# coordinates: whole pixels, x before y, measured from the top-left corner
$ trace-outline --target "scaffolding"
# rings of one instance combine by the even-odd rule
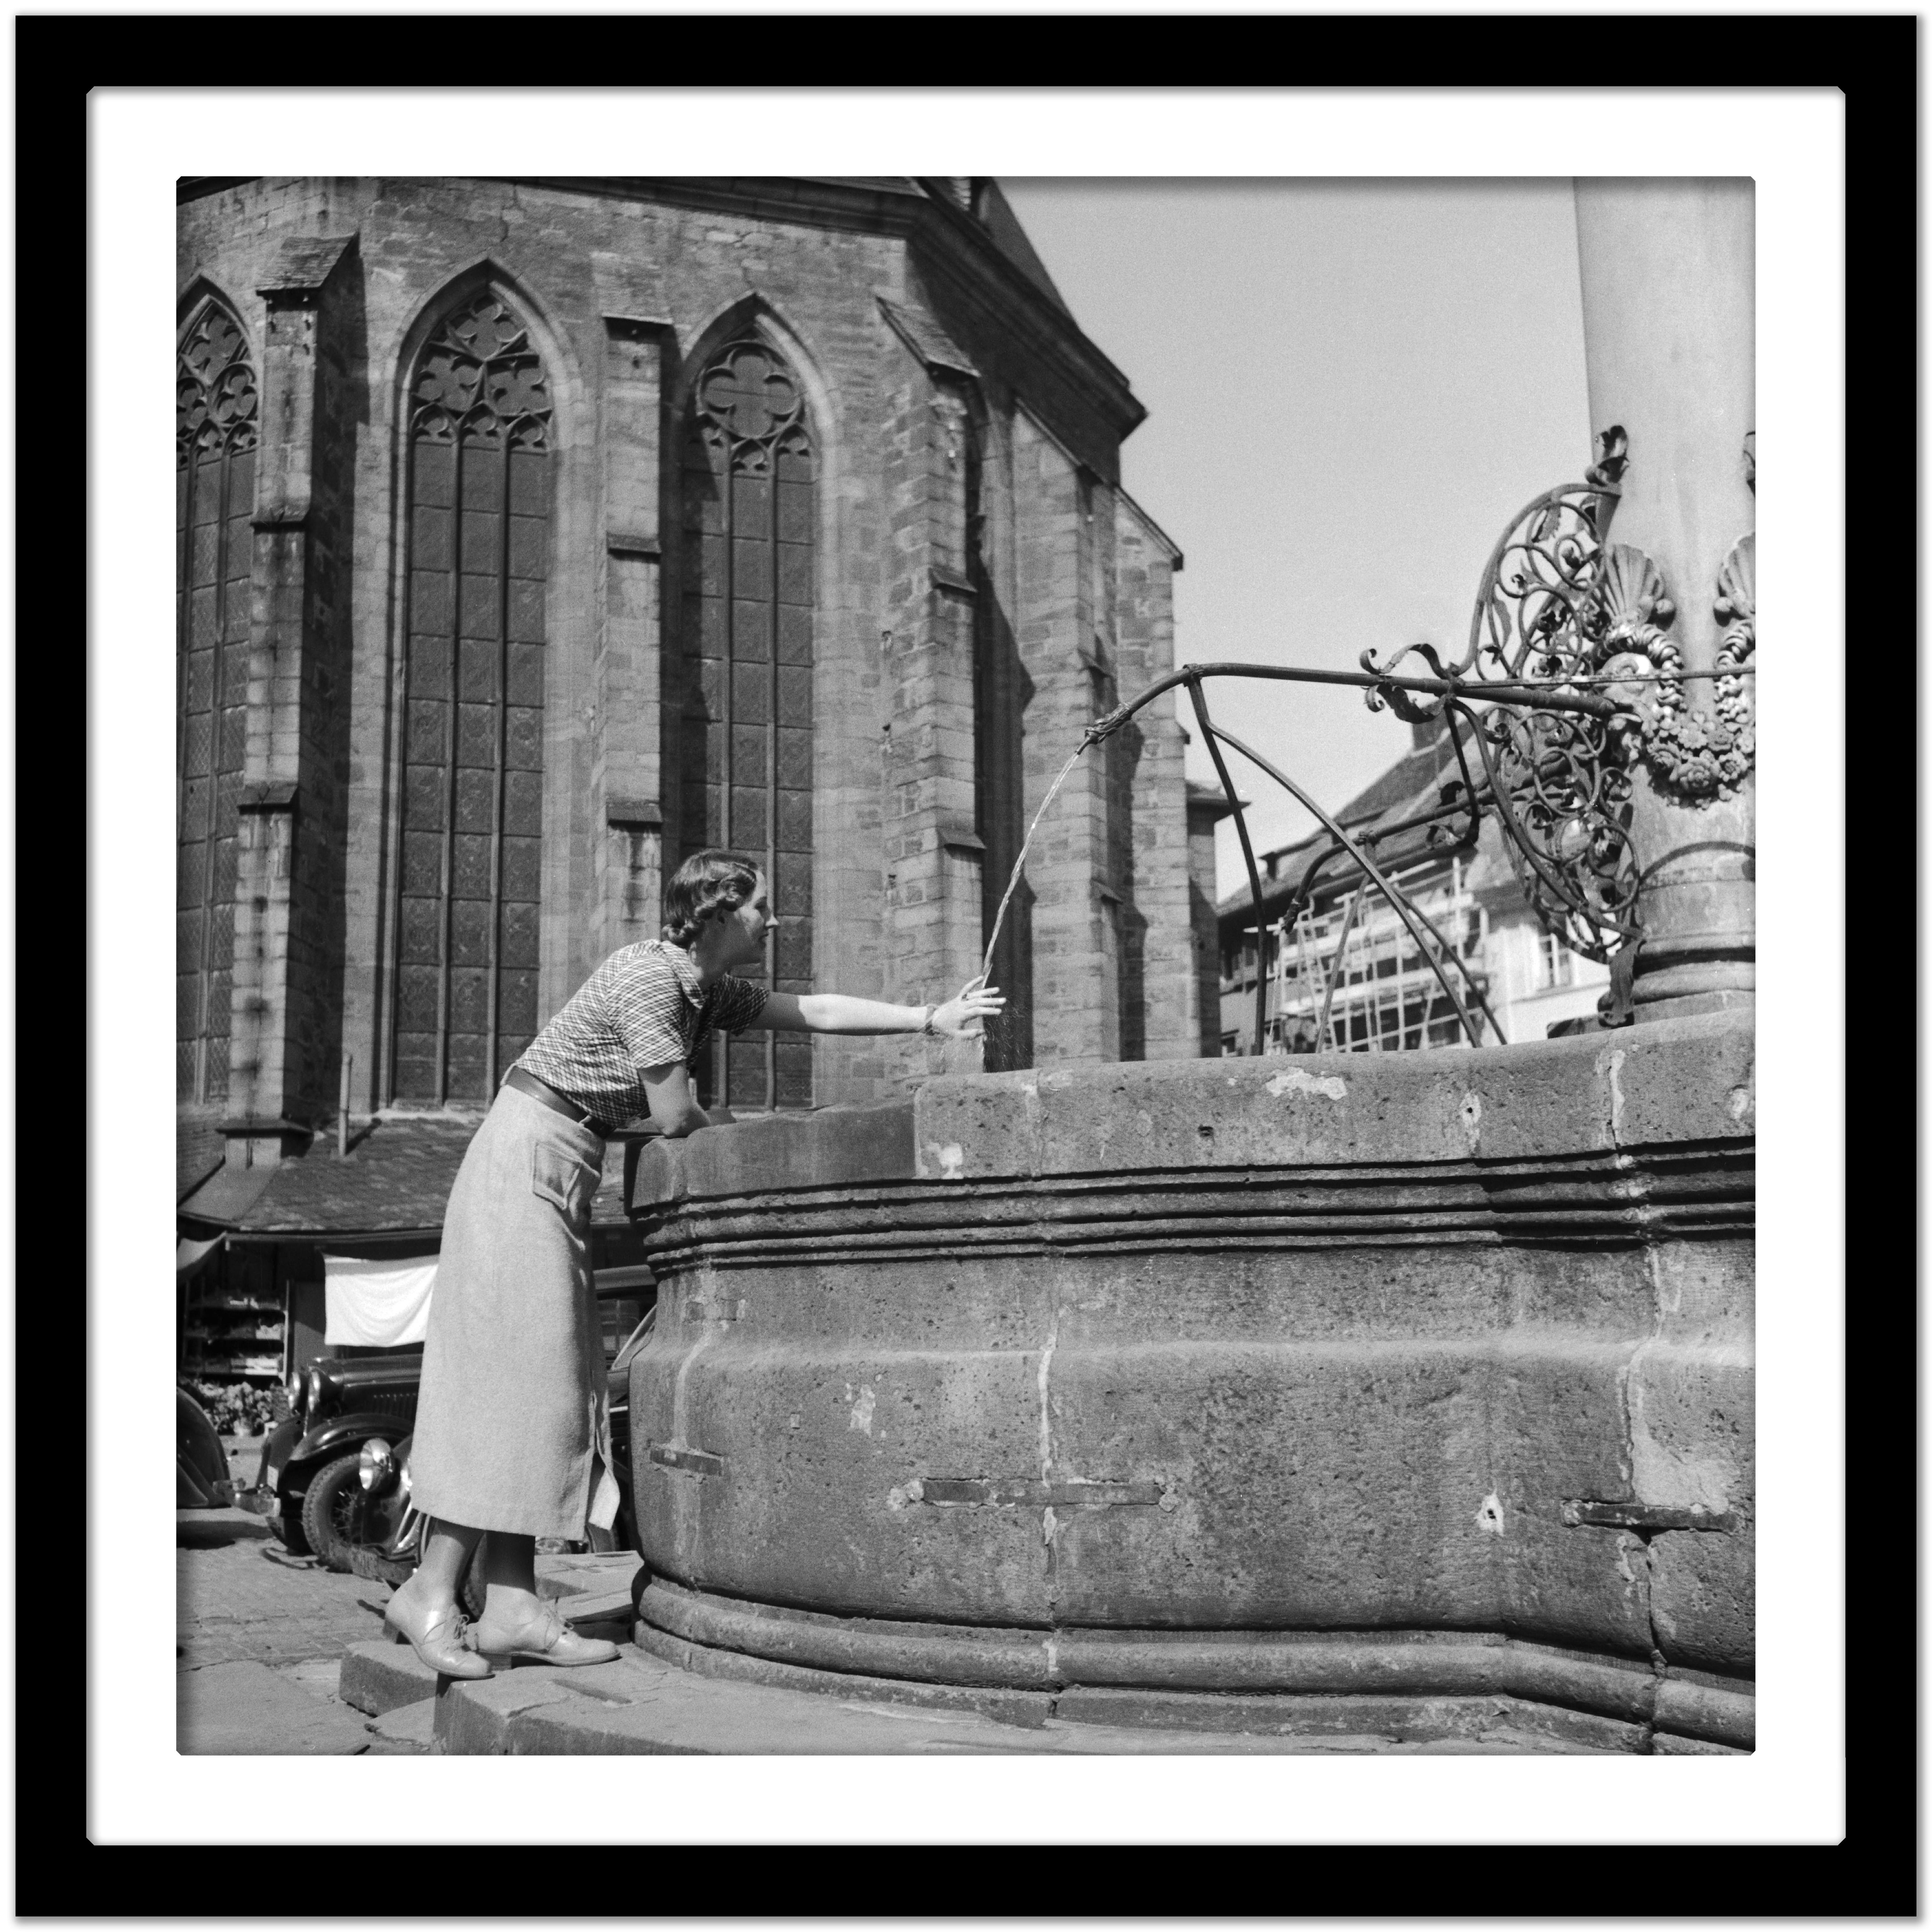
[[[1322,1051],[1408,1052],[1467,1043],[1456,1012],[1429,959],[1389,901],[1367,881],[1356,891],[1270,927],[1273,966],[1266,1054]],[[1457,857],[1443,871],[1438,861],[1391,877],[1413,905],[1426,916],[1486,992],[1486,914],[1468,888],[1464,862]]]

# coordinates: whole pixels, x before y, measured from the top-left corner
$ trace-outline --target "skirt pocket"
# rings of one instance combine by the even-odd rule
[[[575,1219],[583,1212],[598,1177],[578,1155],[562,1147],[538,1140],[532,1150],[532,1192],[553,1203],[568,1216]]]

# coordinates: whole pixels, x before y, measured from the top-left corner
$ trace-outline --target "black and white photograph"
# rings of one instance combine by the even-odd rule
[[[546,1803],[594,1759],[727,1760],[718,1775],[915,1791],[946,1762],[998,1758],[1021,1790],[1316,1791],[1613,1788],[1660,1819],[1694,1788],[1744,1816],[1759,1752],[1760,1601],[1789,1633],[1788,1564],[1759,1548],[1760,1314],[1788,1352],[1797,1241],[1759,1261],[1757,468],[1765,272],[1782,277],[1786,178],[1750,159],[1633,172],[1628,147],[1429,165],[1341,139],[1267,172],[1234,139],[1213,173],[1110,156],[976,175],[778,172],[626,174],[586,170],[593,143],[512,142],[556,172],[398,171],[364,129],[334,171],[181,174],[172,182],[176,464],[172,550],[172,720],[141,724],[153,849],[165,771],[174,836],[173,1760],[421,1760],[393,1776],[433,1789],[454,1756],[541,1760]],[[1766,388],[1766,502],[1798,460]],[[1306,96],[1310,116],[1373,115],[1341,92]],[[1787,1468],[1780,1380],[1766,1468]],[[262,158],[330,154],[313,134]]]
[[[244,1513],[182,1560],[182,1748],[271,1748],[284,1722],[355,1749],[773,1751],[1748,1751],[1753,1743],[1754,193],[1749,180],[1022,184],[988,178],[322,180],[270,177],[180,183],[178,1124],[183,1426],[207,1415],[206,1498]],[[1270,259],[1289,302],[1216,364],[1209,428],[1252,523],[1318,528],[1297,488],[1374,494],[1373,413],[1331,465],[1324,415],[1455,312],[1484,244],[1576,323],[1588,424],[1567,473],[1519,475],[1461,636],[1405,643],[1389,590],[1340,629],[1346,543],[1298,545],[1279,604],[1222,628],[1204,670],[1174,612],[1187,506],[1126,489],[1123,448],[1147,410],[1070,306],[1020,214],[1031,192],[1101,247],[1185,233],[1198,272],[1166,322],[1190,332],[1258,226],[1304,232]],[[268,1600],[238,1629],[224,1580],[274,1551],[290,1611],[342,1640],[296,1658]],[[1345,796],[1308,770],[1316,732],[1384,766]],[[1246,816],[1264,789],[1300,816],[1268,838]],[[1338,284],[1346,296],[1295,350],[1282,338]],[[1442,296],[1376,314],[1375,288]]]

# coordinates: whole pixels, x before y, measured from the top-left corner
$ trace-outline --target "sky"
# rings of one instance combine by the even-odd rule
[[[1591,459],[1573,205],[1569,178],[1482,181],[1002,179],[1001,186],[1085,334],[1123,371],[1149,416],[1122,447],[1123,484],[1184,552],[1175,586],[1177,662],[1231,659],[1355,670],[1366,646],[1382,655],[1424,639],[1461,652],[1482,568],[1505,525],[1538,494],[1580,477]],[[1216,680],[1206,686],[1210,712],[1335,810],[1408,748],[1410,729],[1350,690]],[[1300,836],[1313,822],[1274,782],[1230,756],[1258,851]],[[1220,889],[1225,896],[1244,878],[1232,825],[1220,830]],[[1189,748],[1190,775],[1213,782],[1213,767],[1198,741]]]

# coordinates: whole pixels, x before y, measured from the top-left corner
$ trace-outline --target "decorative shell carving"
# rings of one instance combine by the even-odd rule
[[[1728,554],[1718,575],[1718,592],[1713,612],[1725,626],[1724,651],[1734,654],[1736,663],[1748,662],[1754,651],[1755,573],[1755,532],[1742,537]]]
[[[1744,674],[1754,659],[1755,533],[1748,533],[1734,545],[1720,570],[1713,613],[1726,628],[1717,654],[1711,710],[1686,707],[1683,682],[1670,674],[1682,668],[1676,646],[1666,644],[1655,661],[1663,676],[1654,706],[1643,726],[1643,754],[1657,775],[1694,802],[1731,798],[1749,775],[1755,762],[1754,707]]]
[[[1675,618],[1675,605],[1666,594],[1659,568],[1648,554],[1630,544],[1617,544],[1607,547],[1598,568],[1594,589],[1593,618],[1598,662],[1622,652],[1636,650],[1656,662],[1663,631]]]

